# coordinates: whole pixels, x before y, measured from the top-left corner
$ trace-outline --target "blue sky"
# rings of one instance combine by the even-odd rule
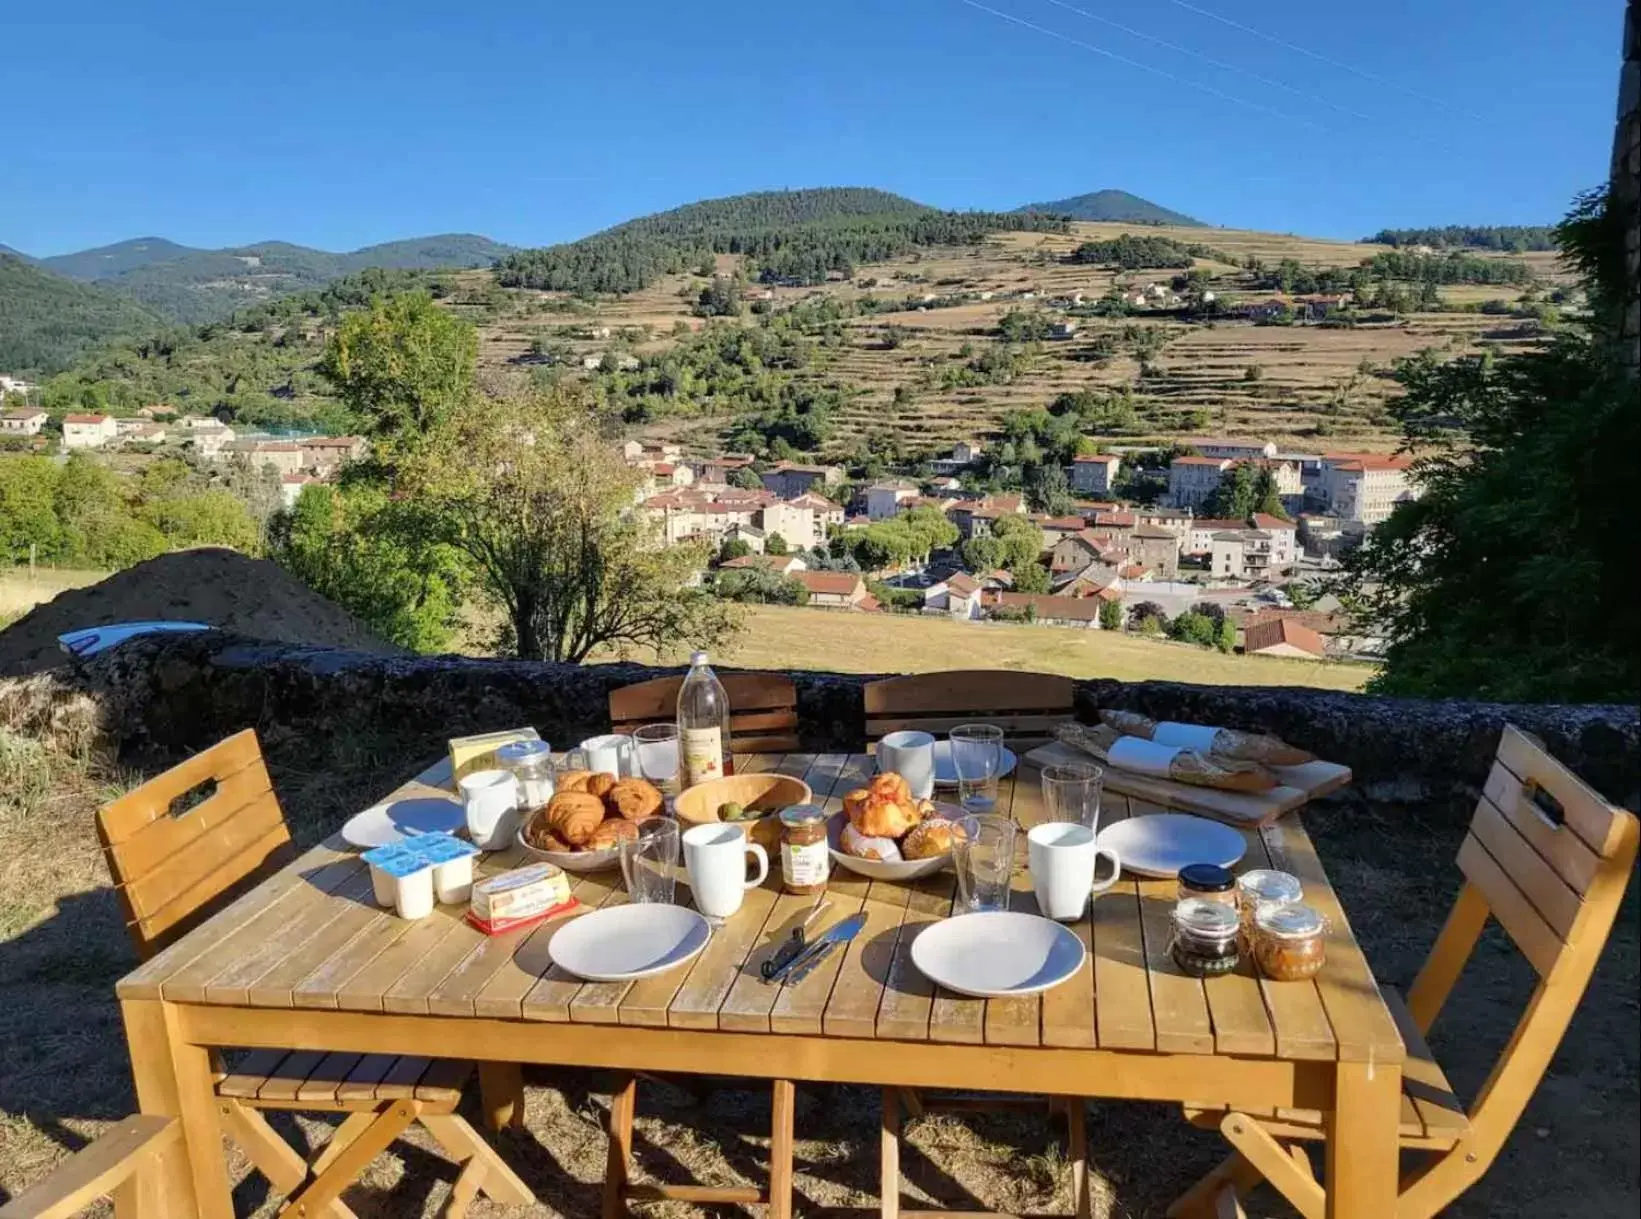
[[[701,198],[784,186],[875,185],[944,207],[999,207],[1116,186],[1222,225],[1342,237],[1422,223],[1536,223],[1558,218],[1573,193],[1603,179],[1610,150],[1622,5],[1615,0],[1379,0],[1374,4],[1276,0],[610,0],[598,4],[341,0],[265,4],[0,1],[5,46],[0,241],[41,256],[151,233],[201,247],[279,238],[336,250],[433,231],[473,231],[525,246],[568,240],[630,217]]]

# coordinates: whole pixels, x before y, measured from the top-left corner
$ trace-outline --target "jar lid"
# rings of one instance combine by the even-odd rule
[[[1178,902],[1173,913],[1174,920],[1179,929],[1210,938],[1232,938],[1240,931],[1240,919],[1236,910],[1225,903],[1201,898],[1185,898]]]
[[[1209,863],[1199,863],[1185,866],[1179,870],[1178,879],[1186,888],[1200,892],[1224,892],[1232,889],[1236,882],[1235,876],[1225,867]]]
[[[534,738],[509,742],[498,747],[496,754],[498,761],[508,765],[544,760],[550,755],[550,744]]]
[[[802,826],[824,821],[826,812],[818,806],[810,804],[800,804],[786,807],[779,814],[779,819],[784,826]]]
[[[1322,933],[1326,927],[1326,920],[1319,912],[1309,906],[1293,904],[1278,905],[1263,905],[1256,911],[1255,920],[1257,928],[1268,935],[1285,939],[1307,939]]]
[[[1242,874],[1238,880],[1239,890],[1256,898],[1261,902],[1291,903],[1299,901],[1303,893],[1301,884],[1297,877],[1285,872],[1271,869],[1255,869]]]

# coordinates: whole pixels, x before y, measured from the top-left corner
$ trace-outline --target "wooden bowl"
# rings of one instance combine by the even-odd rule
[[[760,818],[730,823],[742,826],[749,838],[769,851],[779,850],[781,835],[780,824],[775,814],[790,805],[811,803],[813,797],[810,787],[800,779],[776,773],[754,773],[731,776],[697,785],[686,790],[675,799],[675,810],[682,831],[693,825],[719,823],[718,808],[726,803],[736,803],[763,814]]]

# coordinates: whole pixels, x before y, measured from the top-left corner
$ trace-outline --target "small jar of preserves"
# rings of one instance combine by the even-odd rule
[[[518,783],[520,813],[532,812],[546,805],[554,793],[553,765],[550,744],[533,738],[505,743],[497,749],[496,755],[499,767],[513,774]]]
[[[1195,898],[1216,902],[1234,909],[1237,905],[1236,878],[1229,869],[1216,864],[1200,863],[1185,866],[1179,870],[1177,896],[1180,901]]]
[[[1264,905],[1280,906],[1299,902],[1304,894],[1299,879],[1288,873],[1271,869],[1255,869],[1244,873],[1237,878],[1238,903],[1241,911],[1244,933],[1251,937],[1256,913]]]
[[[816,805],[794,805],[782,810],[779,816],[782,831],[781,862],[785,891],[797,895],[812,895],[826,888],[830,870],[830,856],[825,812]]]
[[[1173,913],[1174,932],[1169,951],[1178,967],[1189,976],[1199,978],[1214,977],[1234,972],[1240,960],[1238,913],[1234,907],[1215,900],[1191,897],[1178,902]]]
[[[1255,917],[1253,948],[1255,959],[1262,973],[1272,981],[1301,981],[1314,977],[1325,963],[1327,921],[1317,910],[1303,904],[1267,905],[1260,907]]]

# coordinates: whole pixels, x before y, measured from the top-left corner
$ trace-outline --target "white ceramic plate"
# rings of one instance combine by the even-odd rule
[[[409,837],[432,832],[458,833],[467,827],[463,805],[452,797],[416,796],[377,804],[357,814],[343,826],[343,838],[351,845],[362,850],[397,843]]]
[[[890,862],[863,859],[848,854],[841,850],[841,836],[847,821],[847,813],[837,812],[828,819],[827,827],[831,858],[835,865],[873,880],[898,881],[914,880],[937,872],[950,862],[951,852],[921,860]],[[961,809],[951,805],[937,806],[948,819],[956,820],[964,815]]]
[[[619,866],[619,848],[570,852],[556,852],[536,848],[526,841],[521,827],[516,836],[517,845],[529,857],[551,863],[570,873],[590,873]]]
[[[1197,863],[1211,863],[1231,868],[1246,852],[1246,841],[1241,833],[1221,823],[1204,818],[1182,813],[1165,813],[1134,817],[1113,823],[1098,833],[1098,844],[1117,851],[1125,870],[1147,877],[1173,878],[1182,867]]]
[[[661,973],[693,958],[706,946],[712,933],[706,919],[696,911],[680,906],[655,903],[641,903],[607,907],[575,918],[555,934],[548,947],[553,963],[573,975],[591,981],[624,981]]]
[[[959,915],[928,925],[912,942],[911,957],[918,970],[937,984],[960,994],[984,998],[1034,995],[1055,986],[1076,974],[1087,952],[1078,937],[1065,926],[1040,916],[1016,912],[987,912]]]
[[[938,739],[934,747],[934,766],[935,782],[937,786],[957,786],[958,777],[951,751],[950,739]],[[1006,776],[1013,772],[1017,764],[1017,756],[1004,745],[1002,752],[1002,760],[998,777]]]

